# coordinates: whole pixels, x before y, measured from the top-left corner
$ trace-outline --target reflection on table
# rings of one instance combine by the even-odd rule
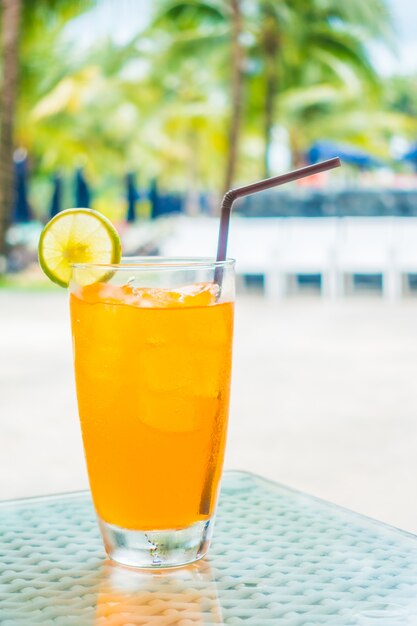
[[[126,624],[148,624],[152,626],[203,626],[223,624],[216,585],[209,563],[204,561],[186,567],[156,572],[138,571],[120,567],[108,561],[103,565],[102,575],[97,597],[96,612],[94,626],[126,626]]]

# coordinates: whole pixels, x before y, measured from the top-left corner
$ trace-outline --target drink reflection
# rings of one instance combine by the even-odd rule
[[[209,564],[203,561],[178,569],[155,571],[141,571],[125,568],[107,561],[104,565],[98,594],[94,626],[203,626],[223,624],[216,586]]]

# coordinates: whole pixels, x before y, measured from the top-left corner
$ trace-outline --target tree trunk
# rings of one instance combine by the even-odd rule
[[[198,181],[199,180],[198,161],[199,148],[198,141],[198,132],[191,127],[189,130],[186,143],[189,149],[188,162],[188,168],[187,183],[185,197],[185,214],[191,216],[196,216],[199,211],[199,204]]]
[[[306,165],[305,160],[305,153],[302,147],[300,134],[297,129],[294,129],[289,132],[289,144],[291,155],[291,167],[298,168]],[[304,127],[300,123],[300,128]]]
[[[267,178],[271,176],[270,165],[270,156],[272,141],[272,132],[274,121],[275,104],[276,82],[274,74],[272,72],[267,74],[266,79],[265,99],[264,120],[264,154],[263,161],[264,177]]]
[[[278,56],[280,44],[275,18],[269,8],[265,6],[264,13],[264,30],[262,40],[262,46],[264,54],[265,64],[265,84],[264,117],[264,156],[263,160],[264,170],[264,178],[271,177],[270,166],[270,155],[272,140],[272,132],[275,119],[275,105],[278,86]]]
[[[242,31],[242,17],[240,4],[240,0],[231,0],[232,52],[231,101],[231,114],[226,172],[224,184],[224,191],[228,190],[232,187],[235,175],[238,155],[240,129],[241,127],[242,107],[243,85],[244,75],[243,71],[244,63],[244,57],[243,48],[240,40]]]
[[[6,230],[10,222],[13,197],[14,170],[13,161],[13,142],[14,118],[17,95],[18,65],[18,58],[20,31],[21,0],[1,0],[2,12],[1,46],[2,46],[3,68],[2,86],[0,98],[0,223],[0,257],[5,255],[6,249],[5,236]]]

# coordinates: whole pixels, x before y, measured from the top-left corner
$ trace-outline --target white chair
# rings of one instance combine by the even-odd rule
[[[185,256],[203,256],[212,257],[216,256],[219,221],[217,218],[205,217],[186,217],[181,216],[172,221],[171,225],[172,231],[161,243],[160,248],[161,255],[166,256],[180,257]]]
[[[394,271],[396,272],[397,280],[396,284],[398,297],[402,296],[406,288],[406,280],[407,275],[417,274],[417,218],[400,218],[396,218],[394,230],[394,249],[393,253],[394,265]]]
[[[275,246],[279,246],[282,236],[282,220],[279,218],[248,218],[237,216],[232,216],[229,235],[229,256],[236,259],[236,273],[241,276],[260,275],[264,276],[266,288],[267,277],[270,273],[273,261],[272,252]]]
[[[273,250],[273,267],[267,280],[267,290],[271,296],[280,297],[287,295],[291,279],[301,275],[320,275],[321,281],[321,292],[323,296],[334,297],[336,293],[336,278],[334,262],[335,250],[337,245],[338,223],[337,218],[292,218],[284,220],[285,224],[283,228],[281,245]]]
[[[390,300],[398,296],[398,281],[393,261],[394,237],[394,227],[395,217],[353,218],[347,218],[341,218],[339,239],[336,256],[336,265],[338,277],[338,294],[343,296],[346,292],[346,286],[348,281],[353,279],[353,275],[381,275],[383,295]]]

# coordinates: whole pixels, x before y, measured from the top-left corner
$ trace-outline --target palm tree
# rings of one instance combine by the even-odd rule
[[[383,102],[378,101],[351,85],[333,85],[329,83],[309,86],[303,85],[298,88],[287,89],[279,98],[279,113],[285,121],[290,145],[295,165],[303,164],[308,147],[317,140],[328,139],[339,142],[353,144],[384,159],[390,159],[390,138],[394,136],[414,136],[417,131],[417,120],[401,111],[386,107]]]
[[[241,124],[242,120],[243,90],[244,68],[244,52],[241,44],[242,30],[242,16],[240,2],[239,0],[231,0],[231,45],[232,49],[231,58],[231,96],[228,149],[228,153],[226,161],[226,172],[224,184],[224,191],[229,190],[232,186],[236,172]]]
[[[276,104],[276,98],[280,85],[279,75],[280,71],[279,67],[281,54],[283,43],[283,34],[288,26],[290,12],[286,3],[280,2],[276,3],[260,1],[259,6],[259,21],[260,25],[259,40],[260,52],[263,58],[265,83],[264,100],[264,118],[263,122],[264,134],[264,142],[263,175],[265,178],[271,175],[269,164],[270,162],[270,152],[272,140],[272,129],[275,122]]]
[[[384,6],[384,0],[352,0],[348,3],[318,0],[159,0],[157,14],[148,30],[122,46],[110,40],[74,56],[59,37],[63,23],[81,8],[71,0],[22,0],[22,35],[20,43],[20,72],[21,91],[16,102],[17,118],[14,123],[15,144],[29,149],[39,180],[59,168],[64,170],[82,162],[107,196],[126,171],[139,171],[143,181],[158,175],[158,182],[183,189],[232,187],[234,178],[251,179],[259,174],[264,145],[263,165],[267,175],[273,125],[286,127],[295,163],[299,160],[309,142],[325,134],[342,139],[348,132],[361,143],[367,141],[365,130],[368,123],[368,138],[377,148],[385,134],[382,115],[378,81],[365,53],[365,35],[386,38],[386,13],[376,10]],[[391,114],[388,128],[401,129],[403,120]]]
[[[2,0],[2,23],[1,40],[3,60],[3,81],[0,100],[1,113],[0,126],[0,258],[6,254],[5,238],[6,230],[9,224],[12,203],[13,183],[13,146],[14,114],[16,105],[18,74],[18,55],[20,35],[21,11],[21,5],[20,0]],[[4,269],[0,266],[0,272]]]
[[[41,84],[44,91],[56,79],[51,61],[51,46],[59,36],[63,25],[71,18],[83,11],[88,9],[92,1],[88,0],[83,3],[65,0],[1,0],[2,17],[2,35],[1,39],[3,63],[2,90],[0,100],[0,257],[6,253],[5,235],[10,219],[13,191],[13,155],[21,110],[25,108],[28,93],[35,94]]]
[[[191,55],[200,58],[200,62],[208,62],[213,52],[218,53],[221,46],[220,62],[215,69],[223,88],[229,95],[228,132],[228,137],[224,179],[222,185],[225,191],[231,187],[236,174],[242,117],[244,73],[244,48],[242,43],[243,21],[241,0],[188,0],[174,1],[170,0],[160,6],[152,25],[153,32],[160,28],[171,34],[170,51],[175,57],[177,64],[181,64]]]
[[[310,0],[293,0],[289,2],[277,2],[273,0],[259,0],[249,25],[255,41],[248,52],[256,69],[255,74],[263,78],[264,84],[262,101],[264,124],[264,175],[269,177],[269,156],[271,145],[272,127],[277,121],[277,114],[280,96],[288,89],[299,88],[302,84],[306,89],[331,84],[343,87],[354,74],[364,87],[377,84],[376,72],[369,62],[365,44],[371,38],[387,41],[391,37],[389,14],[384,0],[351,0],[347,3],[339,2],[322,3]],[[261,85],[258,78],[255,82],[257,90]]]

